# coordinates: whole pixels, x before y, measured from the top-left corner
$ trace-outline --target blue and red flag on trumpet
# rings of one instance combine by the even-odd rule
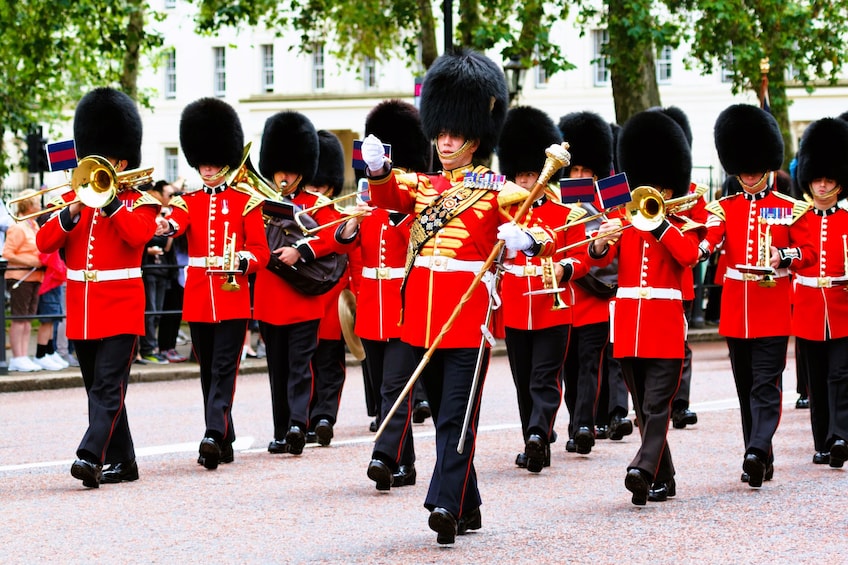
[[[596,189],[594,179],[590,177],[582,178],[564,178],[560,180],[560,188],[561,202],[566,204],[575,203],[593,203],[595,199],[595,193]]]
[[[78,164],[75,148],[75,144],[73,139],[47,144],[48,159],[51,172],[76,168]]]
[[[362,157],[361,149],[363,141],[361,140],[353,140],[352,164],[352,168],[356,170],[366,170],[366,164]],[[388,159],[391,159],[391,144],[383,144],[384,154]]]
[[[632,200],[628,181],[625,173],[623,172],[597,181],[601,207],[604,209],[624,204]]]

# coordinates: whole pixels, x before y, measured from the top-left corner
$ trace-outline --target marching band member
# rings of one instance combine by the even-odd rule
[[[266,264],[269,256],[262,217],[262,199],[237,185],[229,186],[228,181],[242,165],[244,138],[239,117],[231,106],[218,98],[202,98],[184,107],[180,122],[180,143],[189,165],[199,171],[203,184],[203,189],[172,198],[169,218],[174,237],[186,234],[189,255],[182,318],[189,323],[193,352],[199,363],[206,429],[199,447],[198,463],[211,471],[220,464],[233,462],[232,443],[235,439],[232,412],[238,370],[248,322],[251,316],[248,276]],[[214,274],[227,269],[231,274]]]
[[[844,188],[848,183],[848,166],[843,158],[848,146],[848,123],[840,119],[825,118],[810,124],[804,132],[799,148],[797,174],[800,187],[813,201],[812,213],[807,215],[813,243],[819,258],[813,265],[796,270],[792,329],[796,339],[795,343],[809,379],[808,386],[814,447],[820,460],[835,468],[841,468],[848,457],[848,332],[848,293],[845,286],[848,272],[848,204]],[[840,284],[832,284],[835,279],[841,279]]]
[[[88,398],[89,424],[77,451],[77,457],[71,468],[71,475],[88,488],[98,488],[100,484],[138,480],[139,474],[124,400],[140,334],[144,335],[145,297],[140,265],[146,244],[157,231],[158,201],[146,193],[131,188],[120,191],[107,205],[97,209],[76,202],[53,214],[37,234],[37,245],[44,254],[63,249],[67,268],[67,336],[74,344]],[[97,88],[84,96],[76,108],[73,127],[77,156],[104,156],[117,172],[138,168],[141,157],[142,124],[135,102],[122,92],[109,88]],[[71,200],[75,192],[69,192],[63,198]]]
[[[411,345],[401,340],[401,290],[412,215],[379,208],[372,208],[366,200],[358,204],[358,211],[367,211],[367,215],[350,219],[340,235],[347,238],[358,229],[357,241],[361,255],[361,275],[357,297],[356,335],[360,337],[366,354],[365,361],[375,394],[379,396],[377,422],[382,422],[390,408],[394,404],[416,366],[416,355]],[[391,144],[393,174],[429,170],[430,143],[423,131],[418,111],[412,104],[399,100],[387,100],[379,104],[369,112],[365,124],[365,134],[378,136],[383,142]],[[414,394],[410,394],[406,403],[401,404],[382,434],[375,443],[366,474],[375,484],[377,490],[385,491],[395,487],[414,485],[416,481],[415,454],[411,421],[414,409],[412,405]]]
[[[800,269],[813,264],[815,257],[806,220],[802,215],[810,206],[775,191],[772,172],[780,168],[783,158],[784,143],[777,123],[769,113],[755,106],[740,104],[728,107],[718,116],[715,126],[715,143],[719,158],[727,174],[736,176],[743,191],[708,203],[708,233],[701,245],[701,260],[705,260],[721,243],[727,266],[724,274],[719,331],[726,338],[740,405],[745,449],[742,480],[756,489],[773,477],[773,460],[772,439],[777,429],[781,412],[782,380],[791,325],[791,291],[788,268]]]
[[[589,256],[609,262],[617,254],[619,262],[618,290],[611,311],[613,353],[620,361],[625,380],[633,398],[642,441],[638,452],[628,467],[624,485],[632,494],[632,504],[645,505],[648,499],[662,501],[676,495],[675,472],[667,440],[672,401],[680,382],[687,328],[682,304],[681,281],[684,271],[697,263],[699,256],[698,246],[703,227],[685,218],[668,216],[619,233],[613,231],[622,223],[618,219],[605,222],[599,229],[600,238],[591,245]],[[632,185],[654,187],[664,200],[685,195],[690,187],[691,155],[684,133],[674,120],[660,112],[644,111],[631,117],[622,129],[618,143],[618,161]],[[655,166],[655,155],[663,155],[665,167]]]
[[[437,543],[453,544],[456,536],[481,527],[480,500],[473,460],[479,410],[474,410],[461,454],[457,453],[463,421],[475,374],[485,375],[490,349],[481,346],[481,323],[487,320],[490,304],[489,291],[484,284],[467,289],[501,237],[509,248],[534,253],[553,253],[550,236],[536,238],[514,223],[505,224],[507,207],[527,197],[526,191],[508,182],[500,191],[464,185],[465,173],[489,174],[489,168],[474,164],[490,156],[506,113],[508,95],[503,73],[491,60],[475,52],[464,50],[447,53],[437,59],[424,77],[420,107],[424,133],[435,142],[443,170],[439,175],[415,174],[395,177],[385,159],[381,141],[373,135],[364,138],[362,153],[368,168],[370,195],[375,206],[417,215],[412,225],[404,291],[404,315],[401,338],[415,347],[420,357],[431,346],[435,354],[421,373],[436,428],[436,462],[424,506],[430,511],[429,527],[437,533]],[[470,294],[461,314],[444,333],[440,332],[464,294]]]
[[[332,289],[323,295],[325,311],[318,328],[318,344],[312,359],[312,366],[314,377],[314,392],[310,406],[310,428],[307,434],[307,443],[311,436],[321,446],[329,445],[333,436],[333,427],[336,422],[346,373],[345,358],[345,348],[339,316],[339,297],[342,291],[350,286],[350,276],[347,270]],[[339,195],[343,188],[345,163],[344,151],[338,138],[331,132],[320,129],[317,133],[319,141],[318,162],[317,171],[311,182],[306,185],[306,190],[329,199]],[[328,205],[334,220],[341,218],[341,214],[332,205]],[[325,230],[332,232],[334,228]]]
[[[260,269],[257,274],[254,298],[254,316],[259,322],[260,332],[265,343],[270,382],[274,437],[267,448],[271,454],[289,453],[296,455],[302,454],[310,422],[310,405],[314,389],[314,377],[311,363],[318,344],[319,325],[325,310],[325,297],[320,295],[308,295],[299,291],[289,282],[268,269]],[[273,115],[266,120],[262,137],[259,166],[260,173],[273,182],[275,190],[301,208],[309,208],[328,200],[321,195],[304,190],[317,174],[319,151],[319,138],[312,122],[300,112],[285,111]],[[271,249],[285,264],[297,267],[342,248],[334,239],[334,229],[325,229],[310,237],[299,237],[295,242]],[[311,216],[318,225],[328,223],[337,217],[330,204],[312,212]]]
[[[516,465],[536,474],[550,464],[550,444],[556,440],[554,425],[562,397],[561,373],[568,346],[574,298],[570,281],[587,273],[589,265],[579,257],[583,249],[578,248],[567,255],[560,251],[552,257],[539,258],[519,254],[507,268],[502,281],[502,315],[505,328],[505,343],[517,396],[525,448],[516,459]],[[506,177],[525,189],[532,189],[544,165],[546,147],[562,142],[562,135],[548,115],[532,106],[515,107],[507,113],[497,150],[501,170]],[[554,174],[552,186],[535,201],[524,219],[527,227],[540,227],[551,231],[584,214],[584,210],[558,203],[558,174]],[[556,248],[584,240],[583,226],[556,232]],[[556,287],[564,287],[563,292],[552,294],[527,294]]]
[[[607,436],[619,440],[633,432],[632,423],[627,417],[627,392],[623,380],[619,380],[620,391],[608,380],[609,396],[600,397],[607,346],[609,339],[609,302],[613,294],[600,289],[607,296],[599,296],[597,287],[588,281],[599,267],[595,266],[584,277],[575,277],[573,286],[574,298],[571,308],[572,324],[568,350],[563,371],[565,404],[570,416],[566,451],[588,454],[595,443],[596,427],[609,425]],[[613,141],[611,127],[599,114],[582,110],[560,117],[558,128],[570,145],[571,163],[564,171],[568,178],[605,178],[612,168]],[[597,229],[599,221],[585,224],[584,232],[588,234]],[[597,211],[594,201],[583,204],[591,215]],[[597,406],[601,402],[615,405],[611,411]],[[606,272],[615,271],[617,262],[605,267]],[[596,411],[609,416],[596,421]],[[623,410],[617,407],[624,404]]]

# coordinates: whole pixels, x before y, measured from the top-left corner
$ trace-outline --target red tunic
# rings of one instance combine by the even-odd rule
[[[739,274],[736,265],[757,265],[759,216],[761,208],[781,208],[798,219],[790,225],[771,225],[772,245],[779,248],[796,247],[800,250],[800,259],[792,261],[791,269],[800,269],[815,262],[815,254],[810,240],[805,211],[810,206],[767,188],[753,196],[744,192],[725,197],[708,205],[708,232],[705,240],[712,252],[722,241],[726,268],[724,275],[719,333],[727,337],[748,339],[775,336],[788,336],[791,332],[791,284],[786,270],[780,270],[774,278],[776,285],[772,287],[760,286],[761,281]]]
[[[412,219],[412,215],[406,215],[396,223],[390,221],[390,214],[386,209],[377,208],[360,224],[358,240],[361,259],[361,273],[357,298],[356,334],[363,339],[382,341],[400,337],[401,297],[401,287],[409,239],[409,230]]]
[[[797,270],[794,282],[794,302],[792,322],[792,333],[796,336],[807,340],[824,341],[848,336],[848,286],[829,286],[828,277],[844,277],[848,275],[846,251],[848,236],[848,209],[841,207],[835,207],[828,210],[813,210],[806,214],[812,242],[815,246],[818,259],[814,264]],[[839,203],[843,206],[847,203],[843,200]]]
[[[160,208],[160,202],[146,193],[131,189],[123,191],[117,196],[123,205],[109,218],[100,210],[84,206],[75,225],[67,231],[63,228],[59,214],[54,214],[37,233],[37,245],[42,252],[49,253],[63,248],[68,271],[67,292],[67,338],[82,340],[100,339],[125,334],[144,335],[145,292],[140,270],[142,254],[156,230],[155,220]],[[75,196],[71,191],[62,197],[68,200]],[[96,280],[99,273],[101,279],[108,277],[116,280]]]
[[[519,252],[511,263],[506,265],[507,269],[503,276],[501,293],[503,325],[510,328],[524,330],[536,330],[572,323],[572,307],[575,303],[574,298],[573,283],[567,282],[556,285],[564,291],[559,292],[561,300],[569,307],[555,310],[553,294],[536,294],[530,295],[526,293],[545,289],[542,267],[544,260],[538,257],[531,257]],[[575,227],[567,230],[554,232],[555,228],[564,226],[573,208],[545,199],[541,205],[534,204],[525,217],[524,224],[528,227],[543,227],[547,232],[556,233],[555,245],[557,249],[582,240],[584,231]],[[572,258],[573,273],[571,279],[579,278],[587,273],[590,267],[584,259],[580,248],[568,250],[568,256]],[[554,263],[566,257],[566,252],[555,253],[551,259]]]
[[[207,269],[218,270],[223,269],[224,238],[235,235],[236,251],[250,252],[255,259],[248,261],[248,273],[256,272],[268,262],[269,252],[264,230],[261,207],[262,199],[232,187],[223,186],[214,191],[198,190],[171,200],[172,209],[169,219],[176,224],[177,230],[175,236],[185,233],[188,247],[189,260],[184,293],[183,319],[190,322],[215,322],[232,319],[251,318],[250,296],[247,275],[237,274],[233,276],[240,287],[237,291],[222,290],[222,284],[226,281],[226,276],[206,274]],[[208,257],[208,266],[203,262]]]
[[[699,224],[688,223],[670,216],[668,229],[657,239],[652,232],[643,232],[634,228],[623,230],[619,241],[599,263],[611,262],[613,253],[618,252],[618,290],[612,307],[611,324],[611,338],[614,356],[618,358],[629,357],[683,359],[687,330],[682,301],[681,283],[684,271],[697,263],[699,256],[698,244],[703,230]]]
[[[707,220],[708,214],[706,210],[707,199],[705,194],[695,201],[694,205],[690,208],[677,214],[682,217],[687,217],[700,224],[705,225]],[[695,296],[694,287],[694,274],[692,269],[683,272],[682,286],[683,298],[686,301],[694,300]],[[695,194],[699,186],[695,183],[690,183],[689,195]]]
[[[265,268],[260,268],[257,273],[254,294],[254,319],[276,325],[287,325],[312,320],[321,319],[324,315],[329,299],[327,295],[307,295],[298,291],[280,276]],[[344,246],[336,241],[334,235],[337,227],[329,227],[318,231],[304,243],[314,257],[321,257],[333,252],[344,252]],[[326,198],[316,193],[299,190],[292,196],[292,201],[302,209],[310,208],[320,201],[327,202]],[[339,217],[338,212],[330,205],[316,209],[310,215],[318,225],[325,225]]]
[[[486,191],[481,197],[477,189],[470,191],[480,198],[445,223],[423,245],[416,255],[407,280],[404,292],[404,314],[401,332],[402,340],[414,346],[430,348],[497,243],[498,226],[508,220],[505,209],[512,204],[506,191]],[[417,214],[431,204],[436,197],[461,184],[466,172],[489,173],[485,167],[468,166],[439,175],[411,174],[397,176],[391,173],[384,177],[368,179],[372,202],[379,207],[417,215],[414,221],[419,221]],[[481,341],[481,325],[485,322],[489,301],[489,294],[485,284],[477,284],[454,322],[444,335],[440,344],[441,348],[477,348]]]

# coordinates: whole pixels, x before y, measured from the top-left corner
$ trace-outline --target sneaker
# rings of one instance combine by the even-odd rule
[[[49,356],[46,355],[42,357],[37,357],[33,358],[33,362],[37,365],[43,369],[53,371],[62,370],[64,366],[56,362]]]
[[[64,361],[68,363],[70,367],[79,367],[79,362],[74,354],[67,353],[59,353],[60,356]]]
[[[175,349],[167,350],[162,354],[168,362],[173,363],[185,362],[187,359],[187,357],[181,354]]]
[[[22,356],[20,357],[15,357],[10,360],[8,368],[9,371],[24,372],[30,372],[41,371],[42,367],[33,362],[29,357]]]
[[[142,356],[142,360],[148,364],[165,364],[169,362],[165,357],[158,353],[150,353]]]
[[[56,352],[53,353],[46,356],[60,366],[62,370],[69,367],[70,363],[64,359]]]
[[[178,333],[176,341],[177,346],[178,345],[184,345],[188,343],[188,338],[185,333],[181,330],[179,330]]]

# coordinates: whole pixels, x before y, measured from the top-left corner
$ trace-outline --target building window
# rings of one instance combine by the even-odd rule
[[[595,30],[592,32],[593,40],[593,56],[594,86],[607,86],[610,82],[610,76],[608,68],[608,57],[604,54],[604,50],[609,41],[609,34],[607,29]]]
[[[733,82],[733,78],[735,73],[735,56],[731,53],[724,57],[721,68],[721,82],[725,83],[729,83]]]
[[[165,165],[165,179],[169,182],[175,181],[179,176],[179,158],[178,149],[175,147],[167,147],[165,150],[165,157],[164,161]]]
[[[273,44],[265,44],[261,46],[261,80],[262,90],[266,92],[274,92],[274,48]]]
[[[547,86],[550,78],[546,71],[540,64],[536,64],[534,68],[535,82],[535,88],[543,88]],[[539,53],[537,48],[535,51],[536,58],[539,59]]]
[[[672,61],[673,49],[669,46],[663,46],[658,51],[656,61],[656,77],[658,83],[670,83],[672,76]]]
[[[226,55],[224,47],[213,47],[214,61],[214,87],[213,89],[215,96],[222,97],[226,95]]]
[[[312,85],[314,91],[323,90],[325,86],[324,49],[324,43],[315,43],[313,46],[312,58],[313,62]]]
[[[172,99],[176,98],[177,81],[176,64],[176,58],[175,49],[170,49],[165,56],[165,90],[164,94],[166,99]]]
[[[370,57],[365,57],[363,64],[362,77],[365,89],[369,90],[377,87],[377,69],[376,60]]]
[[[164,3],[164,8],[167,9],[174,9],[176,6],[176,0],[165,0]]]

